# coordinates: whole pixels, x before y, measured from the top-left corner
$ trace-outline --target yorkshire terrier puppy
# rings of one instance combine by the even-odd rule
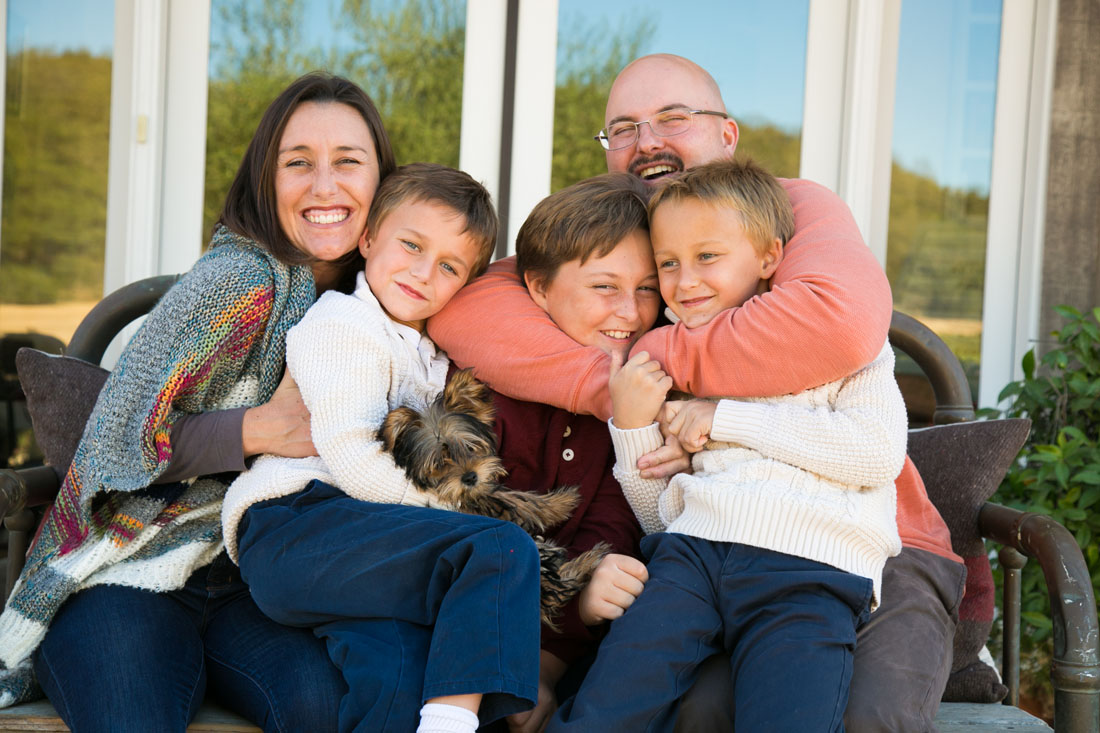
[[[537,494],[508,489],[500,484],[506,473],[496,453],[493,406],[488,388],[473,377],[471,370],[467,369],[456,373],[449,381],[443,392],[422,414],[408,407],[397,408],[387,415],[380,432],[383,445],[417,488],[436,497],[432,506],[513,521],[534,537],[540,554],[541,614],[542,622],[555,629],[554,619],[568,601],[587,585],[593,571],[610,549],[604,542],[570,560],[565,549],[542,537],[541,533],[566,521],[580,499],[574,487],[561,488],[547,494]]]

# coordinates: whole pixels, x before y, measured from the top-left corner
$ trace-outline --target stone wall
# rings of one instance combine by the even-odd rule
[[[1100,305],[1100,0],[1059,0],[1056,59],[1051,116],[1050,154],[1043,261],[1040,339],[1059,327],[1060,319],[1052,310],[1055,305],[1068,304],[1084,311]]]

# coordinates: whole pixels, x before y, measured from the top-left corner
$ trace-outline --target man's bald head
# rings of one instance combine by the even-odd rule
[[[605,115],[605,124],[623,121],[644,122],[662,112],[675,109],[726,112],[719,88],[711,75],[691,60],[671,54],[654,54],[634,60],[620,72],[610,90]],[[711,115],[694,115],[691,126],[685,133],[669,137],[656,136],[647,124],[639,126],[637,142],[628,147],[607,152],[608,171],[627,171],[655,184],[662,176],[715,160],[733,156],[738,137],[737,125],[733,120]]]

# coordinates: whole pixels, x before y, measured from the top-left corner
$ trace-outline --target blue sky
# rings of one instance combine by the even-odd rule
[[[987,191],[998,49],[1001,0],[906,0],[902,6],[893,154],[903,165],[955,186],[974,186]],[[560,0],[559,32],[564,35],[590,24],[615,30],[635,18],[650,18],[656,31],[641,52],[669,52],[688,56],[712,72],[733,115],[747,122],[769,121],[791,132],[801,127],[808,0],[599,0]],[[8,50],[14,52],[25,45],[58,49],[81,48],[108,54],[112,46],[114,0],[8,0]],[[328,19],[337,0],[313,0],[320,12],[307,14],[312,21],[309,36],[331,35],[334,24]]]
[[[669,2],[665,0],[559,0],[559,34],[568,33],[581,20],[617,29],[626,18],[649,18],[655,27],[651,41],[640,49],[642,53],[669,52],[689,58],[713,73],[731,113],[747,121],[766,119],[787,130],[798,130],[801,126],[808,6],[808,0],[695,0],[691,2]]]
[[[97,54],[110,53],[113,46],[114,16],[114,0],[8,0],[7,36],[9,54],[25,46],[58,50],[85,49]]]

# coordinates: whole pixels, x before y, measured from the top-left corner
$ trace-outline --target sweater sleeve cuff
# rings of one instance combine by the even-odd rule
[[[724,399],[719,401],[713,419],[710,440],[733,443],[749,446],[753,446],[765,423],[767,410],[765,405],[758,403]]]
[[[248,407],[181,416],[173,423],[169,438],[172,450],[172,455],[169,465],[156,479],[156,483],[165,484],[205,475],[226,472],[239,472],[245,470],[242,429],[244,414]]]
[[[639,458],[661,447],[664,442],[658,424],[654,423],[640,428],[623,430],[616,427],[612,419],[608,421],[609,428],[618,463],[623,466],[636,467]]]

